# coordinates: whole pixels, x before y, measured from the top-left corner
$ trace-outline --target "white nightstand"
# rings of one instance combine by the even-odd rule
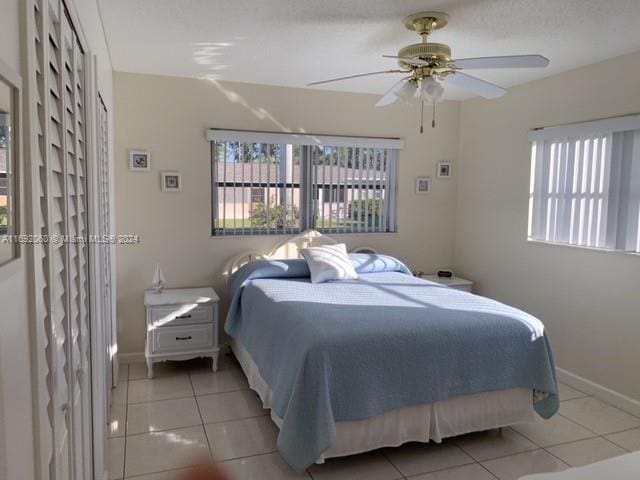
[[[473,285],[472,281],[461,278],[455,276],[451,278],[439,277],[435,274],[430,274],[428,275],[421,275],[420,278],[437,283],[448,286],[455,289],[468,292],[472,292]]]
[[[219,297],[212,288],[190,288],[188,289],[166,289],[159,293],[146,291],[144,297],[146,309],[147,328],[145,354],[148,370],[148,377],[153,379],[153,363],[169,360],[184,360],[200,357],[211,357],[213,361],[213,370],[217,371],[219,350],[218,343],[218,307]]]

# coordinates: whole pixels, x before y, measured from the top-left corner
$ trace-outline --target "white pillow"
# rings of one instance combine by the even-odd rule
[[[348,256],[345,243],[342,244],[330,245],[302,249],[300,253],[306,261],[310,270],[312,283],[320,283],[335,280],[356,279],[358,276]]]

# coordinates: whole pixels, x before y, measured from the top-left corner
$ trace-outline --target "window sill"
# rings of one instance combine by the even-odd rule
[[[640,252],[626,251],[625,250],[609,249],[575,245],[560,243],[551,242],[547,241],[528,238],[526,243],[534,244],[557,247],[566,248],[576,250],[588,251],[606,254],[610,254],[627,256],[636,257],[640,258]]]

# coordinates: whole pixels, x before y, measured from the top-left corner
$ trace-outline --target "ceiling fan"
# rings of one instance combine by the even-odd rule
[[[407,75],[394,84],[376,103],[377,107],[387,106],[399,100],[407,104],[415,99],[421,101],[421,119],[423,115],[425,102],[433,105],[433,114],[432,127],[435,127],[435,109],[438,102],[442,101],[444,92],[443,84],[457,87],[488,99],[498,98],[506,93],[506,89],[462,72],[462,70],[504,68],[541,68],[549,65],[549,59],[541,55],[523,55],[452,59],[450,47],[445,44],[429,42],[428,37],[432,32],[447,25],[449,15],[439,12],[422,12],[406,17],[403,22],[407,29],[414,31],[422,37],[422,42],[401,48],[397,55],[383,55],[383,57],[397,59],[400,68],[347,76],[310,83],[308,86],[312,86],[361,77],[390,73],[394,74],[402,73]],[[419,132],[423,133],[422,119]]]

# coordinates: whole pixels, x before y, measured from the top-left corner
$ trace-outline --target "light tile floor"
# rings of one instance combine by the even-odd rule
[[[441,444],[412,444],[339,459],[331,459],[322,465],[315,465],[303,473],[294,472],[278,454],[276,444],[277,430],[254,392],[249,390],[246,380],[233,356],[222,356],[218,373],[210,372],[210,361],[202,360],[159,364],[154,367],[156,376],[152,381],[146,378],[146,364],[122,365],[120,374],[121,382],[114,392],[109,444],[110,452],[110,480],[130,479],[141,480],[175,480],[189,464],[212,457],[221,462],[233,480],[360,480],[392,480],[399,479],[422,480],[514,480],[525,474],[557,471],[590,463],[640,449],[640,419],[565,385],[560,385],[561,411],[550,420],[538,419],[534,422],[505,429],[471,434],[446,440]]]

